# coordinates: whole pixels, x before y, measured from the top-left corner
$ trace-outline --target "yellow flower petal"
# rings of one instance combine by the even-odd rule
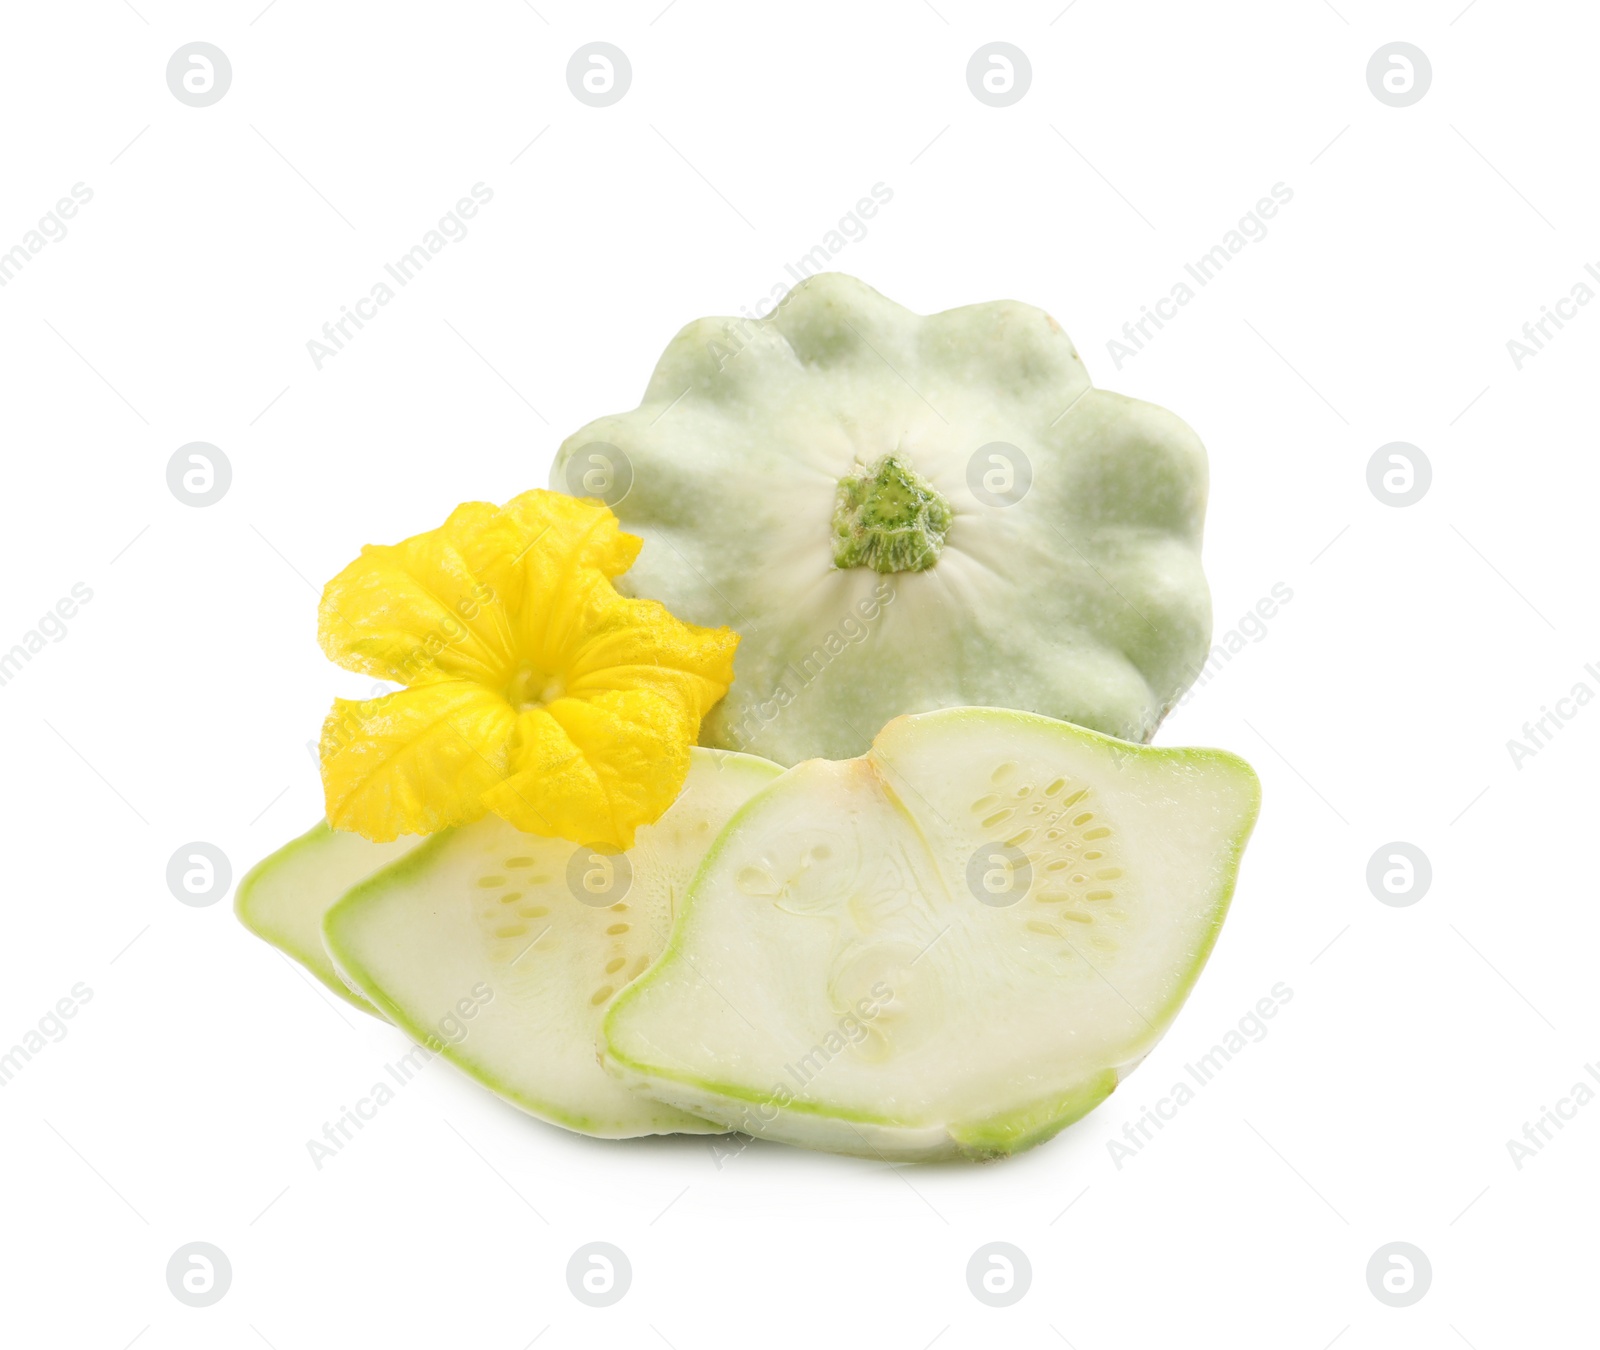
[[[602,503],[540,489],[523,493],[501,507],[502,517],[517,534],[518,543],[488,570],[489,578],[502,596],[508,613],[518,614],[526,597],[544,597],[592,568],[611,579],[626,571],[636,559],[643,541],[622,532],[614,514]]]
[[[443,681],[401,691],[367,702],[338,699],[324,725],[320,747],[327,819],[334,828],[355,831],[374,841],[389,841],[401,834],[425,834],[484,815],[484,791],[505,779],[511,768],[516,716],[504,699],[469,681]]]
[[[583,699],[563,698],[541,709],[527,711],[518,718],[515,773],[482,795],[486,806],[523,831],[623,849],[632,847],[636,828],[659,819],[681,791],[689,766],[689,749],[699,726],[699,708],[647,690],[618,690]]]
[[[518,524],[491,504],[474,502],[458,506],[444,526],[391,546],[371,545],[325,587],[319,611],[319,636],[327,656],[345,667],[410,686],[442,679],[465,678],[485,684],[503,684],[512,663],[513,644],[507,607],[489,577],[522,547]]]
[[[647,690],[689,702],[696,708],[696,736],[699,718],[725,694],[733,679],[733,660],[740,636],[728,628],[708,629],[680,621],[658,602],[619,597],[613,592],[610,597],[593,596],[583,622],[581,642],[565,664],[565,689],[568,694],[582,697],[613,690]]]

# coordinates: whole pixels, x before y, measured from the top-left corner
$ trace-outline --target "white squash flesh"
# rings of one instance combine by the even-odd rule
[[[235,896],[235,913],[244,926],[294,959],[334,993],[364,1011],[381,1016],[370,1002],[340,979],[322,944],[322,921],[328,909],[352,886],[408,853],[422,841],[417,836],[404,836],[392,842],[375,843],[351,832],[332,830],[324,820],[256,865],[239,884]]]
[[[1258,805],[1259,783],[1244,761],[1215,750],[1148,749],[1028,714],[969,707],[894,720],[860,760],[802,763],[758,795],[734,819],[705,859],[665,955],[618,999],[605,1025],[606,1062],[626,1082],[726,1127],[809,1147],[897,1159],[1004,1154],[1041,1140],[1093,1107],[1148,1052],[1178,1011],[1216,939]]]
[[[639,829],[634,848],[614,858],[601,858],[564,840],[529,836],[494,816],[436,834],[414,854],[353,890],[330,911],[324,923],[324,942],[340,972],[412,1038],[430,1046],[494,1092],[533,1115],[587,1134],[611,1138],[670,1132],[709,1133],[721,1128],[629,1089],[599,1067],[598,1026],[613,997],[663,950],[675,911],[706,849],[735,810],[780,772],[778,766],[752,757],[696,748],[684,790],[659,821]]]

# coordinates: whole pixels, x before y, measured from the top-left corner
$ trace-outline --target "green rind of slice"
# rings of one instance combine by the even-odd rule
[[[740,810],[705,859],[662,959],[615,1001],[603,1029],[607,1065],[628,1083],[730,1128],[799,1145],[894,1159],[1002,1156],[1044,1140],[1094,1107],[1159,1039],[1189,993],[1217,938],[1259,805],[1259,783],[1245,761],[1221,751],[1154,748],[1125,742],[1032,714],[968,707],[895,719],[861,760],[801,763]]]
[[[437,1052],[501,1097],[532,1115],[586,1134],[614,1138],[651,1134],[717,1132],[718,1126],[625,1086],[599,1066],[598,1031],[609,1002],[660,954],[676,908],[707,848],[734,811],[781,772],[780,767],[747,755],[695,748],[683,793],[658,822],[640,829],[634,848],[621,855],[522,833],[494,816],[436,834],[412,854],[352,889],[325,917],[322,940],[338,971],[414,1040]]]
[[[1046,1141],[1094,1109],[1116,1088],[1119,1078],[1117,1071],[1108,1069],[1094,1075],[1073,1089],[1006,1115],[992,1117],[969,1124],[954,1123],[950,1128],[950,1137],[965,1156],[979,1159],[1007,1156]]]
[[[366,1013],[380,1015],[371,1002],[340,978],[323,945],[321,929],[324,914],[350,887],[414,849],[420,841],[410,836],[386,843],[375,843],[350,832],[334,830],[323,820],[255,865],[238,884],[233,905],[238,920],[250,931],[291,957],[333,993]]]

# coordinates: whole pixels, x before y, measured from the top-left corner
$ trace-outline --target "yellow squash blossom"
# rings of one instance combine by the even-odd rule
[[[501,507],[479,502],[461,504],[441,527],[391,546],[370,545],[324,589],[319,615],[320,642],[331,659],[348,668],[408,686],[370,701],[337,700],[323,728],[320,750],[328,821],[377,841],[433,831],[494,812],[525,832],[626,849],[638,827],[659,819],[683,786],[701,719],[730,686],[737,633],[683,624],[656,601],[621,597],[611,582],[634,562],[641,544],[598,502],[532,490]]]

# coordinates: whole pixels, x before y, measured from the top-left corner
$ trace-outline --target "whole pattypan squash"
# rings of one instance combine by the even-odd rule
[[[1003,300],[920,317],[843,274],[821,274],[798,284],[765,319],[702,318],[683,329],[662,354],[639,409],[595,420],[563,443],[552,470],[553,488],[602,498],[646,544],[621,587],[657,599],[690,623],[740,632],[733,687],[702,724],[702,742],[792,764],[808,757],[857,757],[891,717],[950,706],[985,705],[1039,712],[1129,740],[1146,741],[1207,659],[1211,605],[1199,557],[1207,483],[1205,452],[1194,432],[1169,411],[1093,387],[1071,340],[1042,309]]]

